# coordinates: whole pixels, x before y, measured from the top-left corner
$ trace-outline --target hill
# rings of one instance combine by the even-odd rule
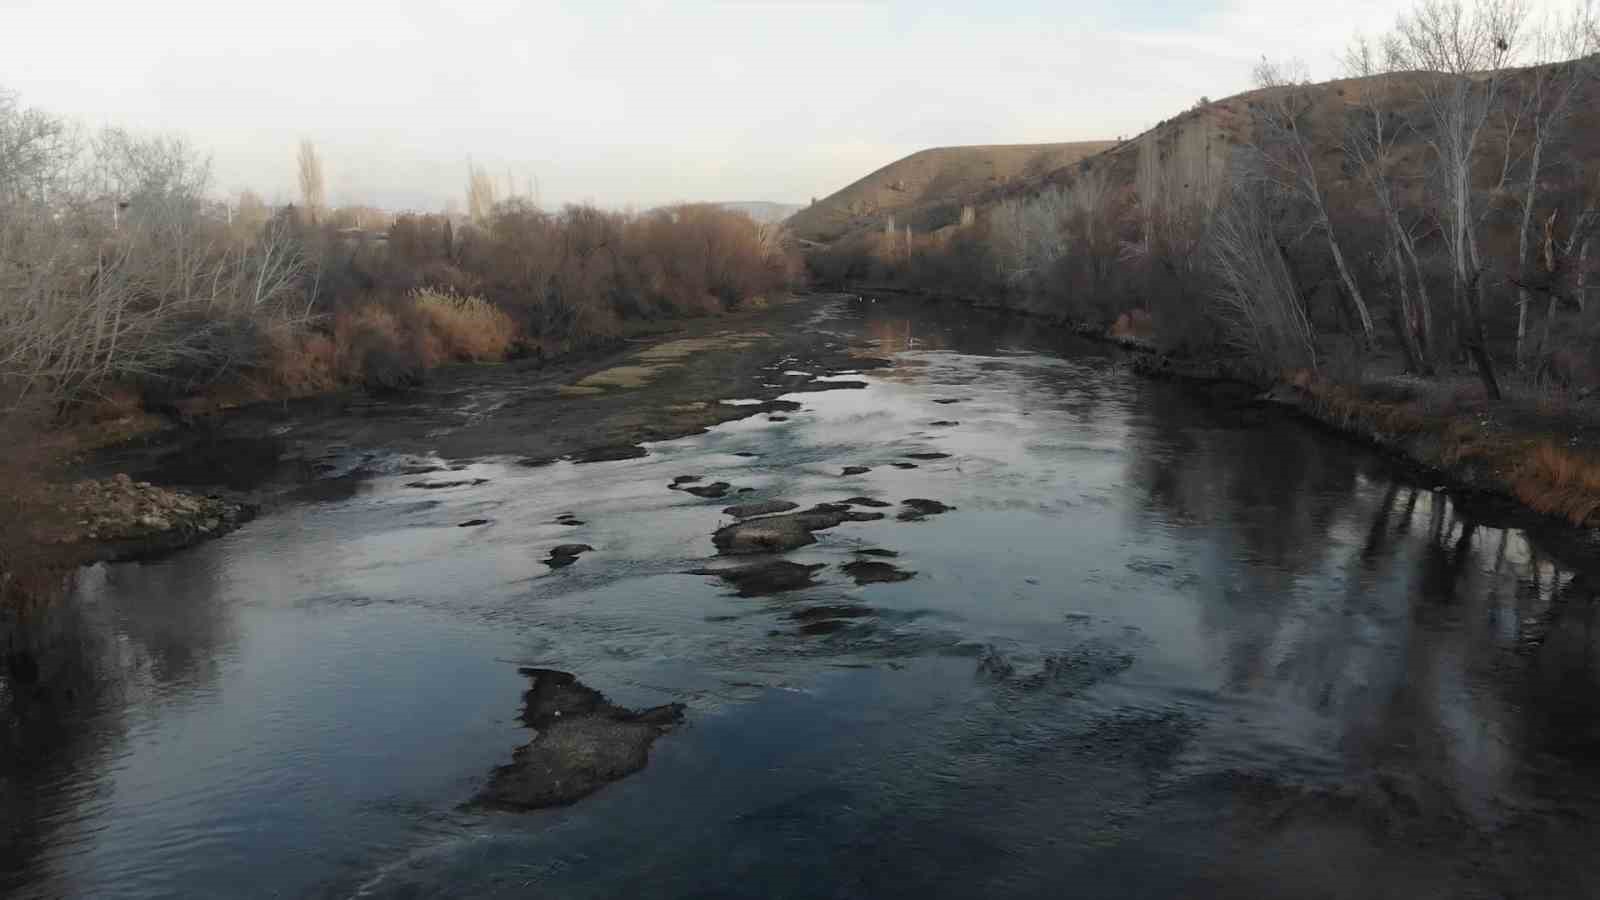
[[[935,148],[921,151],[881,168],[789,217],[790,230],[806,241],[828,242],[853,231],[879,226],[890,214],[919,230],[933,230],[953,216],[958,219],[962,204],[1013,183],[1038,181],[1067,166],[1114,146],[1114,142],[1093,141],[1072,143],[996,145]]]
[[[792,204],[768,201],[731,201],[717,204],[727,210],[744,213],[757,222],[764,224],[781,222],[804,207],[799,204]]]

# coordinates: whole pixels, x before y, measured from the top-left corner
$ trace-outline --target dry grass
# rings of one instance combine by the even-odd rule
[[[471,362],[503,361],[518,338],[518,328],[510,316],[493,304],[481,298],[423,288],[412,295],[412,303],[424,326],[424,363],[430,366],[448,360]]]
[[[830,242],[857,227],[876,227],[882,216],[895,215],[901,227],[931,206],[956,201],[1014,183],[1037,184],[1053,172],[1114,146],[1109,140],[1071,143],[945,147],[920,151],[881,168],[790,216],[787,224],[801,238]]]
[[[1513,479],[1513,490],[1521,501],[1538,512],[1563,517],[1576,526],[1590,522],[1600,508],[1600,461],[1588,455],[1567,450],[1549,441],[1538,443],[1526,456]]]
[[[1440,423],[1428,416],[1420,401],[1365,396],[1360,386],[1338,385],[1320,381],[1311,381],[1305,387],[1316,404],[1322,418],[1343,429],[1372,434],[1399,436],[1415,434],[1437,428]]]

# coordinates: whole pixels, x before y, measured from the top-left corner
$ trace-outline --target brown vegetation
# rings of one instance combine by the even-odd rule
[[[550,213],[517,196],[497,203],[486,171],[474,167],[468,182],[473,217],[389,213],[365,207],[325,209],[326,172],[312,142],[301,141],[295,161],[303,206],[272,209],[248,191],[231,203],[212,199],[205,161],[182,141],[107,130],[87,139],[75,125],[0,94],[0,428],[33,464],[0,472],[5,524],[27,521],[31,529],[0,527],[0,590],[17,591],[32,529],[54,506],[23,495],[45,470],[63,427],[112,416],[130,422],[147,410],[176,411],[185,416],[208,407],[359,386],[388,389],[414,385],[437,365],[500,361],[521,353],[540,358],[614,342],[631,321],[714,314],[785,292],[802,273],[783,229],[713,205],[672,207],[635,216],[576,205]]]
[[[1600,233],[1600,82],[1600,31],[1584,5],[1536,24],[1511,0],[1420,0],[1382,40],[1351,43],[1345,80],[1312,85],[1292,67],[1262,62],[1255,91],[1190,109],[1135,138],[1060,170],[1021,177],[981,197],[923,195],[922,204],[968,205],[970,212],[907,230],[905,217],[859,215],[849,232],[809,254],[812,272],[822,283],[896,286],[1016,308],[1127,337],[1137,314],[1156,347],[1185,363],[1172,368],[1253,373],[1260,382],[1279,381],[1287,370],[1311,372],[1318,415],[1372,434],[1425,434],[1443,450],[1429,461],[1492,466],[1504,486],[1516,479],[1531,505],[1569,517],[1590,515],[1579,463],[1535,456],[1531,448],[1547,433],[1560,433],[1573,412],[1600,420],[1600,335],[1595,244]],[[1372,395],[1372,387],[1403,373],[1437,383],[1408,399]],[[1492,432],[1462,409],[1463,379],[1475,381],[1470,407],[1501,413],[1508,431]]]
[[[1536,511],[1562,517],[1576,525],[1589,524],[1600,509],[1600,461],[1591,455],[1570,451],[1549,442],[1541,442],[1528,453],[1515,476],[1514,489],[1517,497]]]
[[[831,242],[863,230],[875,230],[886,216],[894,216],[901,227],[909,225],[921,233],[958,221],[963,203],[977,203],[1012,184],[1034,182],[1113,145],[1109,140],[1070,143],[949,147],[920,151],[877,170],[790,216],[788,225],[800,239]]]

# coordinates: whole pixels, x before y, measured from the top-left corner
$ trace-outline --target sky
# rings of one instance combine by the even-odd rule
[[[434,210],[463,197],[469,159],[524,192],[536,179],[538,199],[546,208],[573,201],[637,209],[679,201],[765,200],[806,203],[908,153],[934,146],[1110,139],[1136,133],[1208,96],[1217,99],[1249,88],[1250,69],[1261,56],[1302,60],[1316,79],[1338,76],[1338,53],[1359,30],[1376,35],[1391,26],[1404,4],[1376,0],[1205,0],[1201,2],[1034,0],[980,2],[626,2],[538,3],[507,0],[277,0],[236,4],[234,0],[0,0],[0,89],[87,125],[181,134],[210,156],[216,192],[253,189],[271,201],[295,199],[295,152],[300,139],[313,140],[323,157],[330,202]]]

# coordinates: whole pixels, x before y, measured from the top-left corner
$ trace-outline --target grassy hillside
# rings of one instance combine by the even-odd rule
[[[716,204],[724,209],[745,214],[758,223],[767,224],[780,222],[801,209],[802,205],[767,201],[732,201]]]
[[[1113,142],[1094,141],[1070,143],[976,146],[935,148],[919,152],[879,169],[791,216],[788,225],[799,238],[826,243],[853,231],[880,226],[888,215],[896,216],[897,224],[911,224],[915,230],[931,230],[959,218],[961,205],[1014,183],[1035,183],[1057,170],[1113,146]]]

